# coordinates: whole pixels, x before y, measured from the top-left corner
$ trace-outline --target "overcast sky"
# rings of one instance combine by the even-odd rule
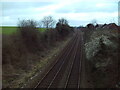
[[[38,21],[42,19],[45,16],[53,16],[56,20],[62,17],[66,18],[69,22],[70,25],[75,26],[85,25],[89,23],[93,20],[95,19],[98,23],[109,23],[113,22],[117,23],[118,11],[118,1],[120,0],[33,0],[35,1],[29,0],[22,0],[18,2],[16,2],[12,0],[1,0],[2,8],[2,17],[0,14],[0,21],[2,18],[2,23],[0,23],[0,25],[14,26],[17,25],[18,21],[18,19],[22,20],[23,19],[33,19]]]

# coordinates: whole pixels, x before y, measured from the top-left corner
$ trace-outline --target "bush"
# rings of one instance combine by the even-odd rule
[[[63,36],[67,36],[68,35],[72,32],[73,32],[73,28],[71,27],[67,24],[62,24],[58,22],[56,25],[56,28],[59,34]]]
[[[18,28],[20,31],[21,37],[23,41],[23,44],[24,42],[30,52],[36,52],[36,48],[37,49],[41,48],[39,47],[40,41],[39,43],[40,36],[39,38],[40,34],[40,33],[37,28],[37,22],[32,20],[23,20],[19,22],[18,27],[20,28]]]
[[[85,67],[88,68],[85,70],[90,69],[86,72],[90,74],[87,75],[90,76],[90,79],[92,83],[93,87],[97,88],[101,88],[101,87],[103,88],[108,87],[112,88],[115,87],[115,82],[116,84],[119,80],[119,74],[120,72],[119,67],[120,69],[119,64],[120,64],[119,62],[120,48],[119,50],[120,42],[119,44],[120,40],[119,37],[120,35],[119,30],[113,29],[105,29],[101,28],[100,30],[94,30],[90,33],[92,34],[87,33],[86,36],[87,38],[87,35],[90,37],[85,39],[87,39],[85,43],[85,52],[86,56],[85,56],[87,64],[89,65]],[[94,78],[91,77],[95,76],[94,77]]]

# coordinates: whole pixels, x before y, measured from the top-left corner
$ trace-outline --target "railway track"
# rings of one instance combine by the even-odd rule
[[[46,89],[53,88],[58,88],[60,84],[62,79],[65,81],[61,82],[64,84],[60,87],[65,88],[79,88],[80,83],[79,79],[80,81],[80,50],[81,52],[80,47],[80,35],[78,31],[77,31],[75,35],[65,48],[63,51],[64,52],[61,52],[57,59],[55,63],[48,71],[35,87],[35,89],[38,88],[48,88]]]
[[[81,65],[81,60],[80,60],[82,55],[81,54],[81,45],[80,47],[81,43],[81,39],[79,36],[78,40],[76,48],[75,46],[75,51],[73,61],[71,64],[71,66],[69,72],[67,76],[67,80],[65,84],[65,88],[80,88],[80,79]]]

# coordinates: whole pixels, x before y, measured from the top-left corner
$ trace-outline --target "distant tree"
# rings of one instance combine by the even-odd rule
[[[87,24],[87,28],[92,29],[94,29],[94,25],[90,23],[91,24]]]
[[[68,25],[68,21],[64,18],[60,18],[62,19],[59,19],[57,25],[56,23],[56,28],[58,31],[60,35],[64,36],[70,34],[68,33],[74,29]]]
[[[59,19],[58,23],[62,25],[65,24],[63,25],[68,25],[68,21],[64,18],[60,18],[62,19]]]
[[[52,16],[45,16],[42,20],[43,25],[46,29],[53,28],[55,24],[55,21]]]
[[[37,27],[37,22],[33,20],[19,20],[18,26],[20,29],[24,29],[27,28],[32,29]]]

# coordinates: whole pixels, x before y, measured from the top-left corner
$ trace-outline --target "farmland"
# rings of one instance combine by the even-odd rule
[[[6,35],[10,35],[16,33],[18,31],[18,27],[12,26],[4,26],[0,27],[1,29],[2,27],[2,32],[0,32],[1,33]],[[37,29],[42,32],[46,29],[43,28],[39,28]]]

